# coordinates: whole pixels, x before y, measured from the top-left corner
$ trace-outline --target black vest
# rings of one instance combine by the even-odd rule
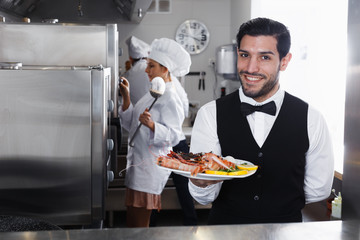
[[[217,114],[217,132],[221,146],[222,156],[232,156],[237,159],[247,160],[259,166],[255,174],[249,177],[224,181],[218,197],[214,202],[209,218],[209,224],[259,223],[278,222],[293,222],[302,220],[301,210],[305,204],[304,188],[305,156],[309,146],[307,127],[308,104],[286,92],[281,109],[266,140],[261,148],[257,144],[252,134],[246,118],[240,112],[239,90],[235,92],[217,100],[216,104]]]

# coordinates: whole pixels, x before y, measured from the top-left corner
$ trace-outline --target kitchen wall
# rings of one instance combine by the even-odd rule
[[[231,43],[235,38],[238,29],[241,23],[250,19],[250,12],[251,0],[172,0],[171,14],[157,14],[147,13],[140,24],[118,24],[119,34],[119,47],[123,49],[123,53],[119,60],[121,71],[123,73],[125,66],[125,61],[128,60],[128,51],[125,41],[129,36],[133,35],[141,39],[150,44],[153,39],[164,37],[174,39],[177,27],[184,21],[188,19],[196,19],[202,21],[207,27],[210,33],[210,41],[208,47],[200,54],[191,56],[192,60],[191,72],[206,71],[205,82],[205,90],[198,90],[199,76],[185,76],[185,89],[191,102],[199,103],[200,106],[220,96],[220,87],[223,86],[227,88],[228,93],[238,88],[240,82],[228,81],[219,76],[216,79],[213,68],[208,62],[215,59],[216,48],[222,45]]]

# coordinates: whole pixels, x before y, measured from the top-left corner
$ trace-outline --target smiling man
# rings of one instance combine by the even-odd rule
[[[237,35],[238,53],[238,62],[237,66],[241,83],[240,89],[226,96],[206,104],[199,111],[193,127],[190,151],[194,153],[203,152],[211,152],[223,156],[231,156],[237,159],[247,160],[259,166],[256,173],[246,178],[234,178],[226,181],[191,179],[189,183],[189,189],[195,200],[202,204],[213,203],[209,218],[209,224],[273,223],[302,221],[301,211],[305,204],[322,200],[330,196],[333,178],[334,160],[330,135],[325,121],[321,114],[302,100],[282,90],[279,83],[280,71],[285,71],[293,55],[289,52],[291,43],[289,30],[281,23],[265,18],[256,18],[241,25]]]

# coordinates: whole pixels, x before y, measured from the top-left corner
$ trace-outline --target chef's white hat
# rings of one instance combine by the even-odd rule
[[[130,36],[126,41],[126,42],[128,46],[129,56],[133,58],[133,59],[137,59],[141,58],[148,57],[150,49],[150,46],[146,43],[143,41],[139,39],[134,36]]]
[[[175,41],[171,39],[165,38],[159,38],[161,39],[156,39],[152,42],[151,47],[150,53],[148,57],[156,61],[167,68],[174,76],[184,76],[189,72],[191,63],[191,59],[189,53],[179,44]]]

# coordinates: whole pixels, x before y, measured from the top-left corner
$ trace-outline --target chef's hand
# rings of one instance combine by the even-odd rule
[[[128,80],[126,78],[122,77],[121,76],[119,83],[120,94],[121,94],[123,100],[122,107],[122,111],[123,111],[127,110],[130,104],[129,86],[130,85]]]
[[[148,108],[146,108],[144,112],[139,116],[139,120],[141,123],[149,128],[154,132],[155,128],[155,124],[153,120],[151,119],[151,115]]]
[[[119,81],[119,85],[120,93],[123,97],[125,96],[129,96],[129,85],[130,85],[128,80],[126,78],[122,77],[121,77]]]
[[[223,180],[205,180],[197,179],[189,178],[192,183],[197,186],[203,188],[207,187],[207,186],[215,184],[220,182]]]

